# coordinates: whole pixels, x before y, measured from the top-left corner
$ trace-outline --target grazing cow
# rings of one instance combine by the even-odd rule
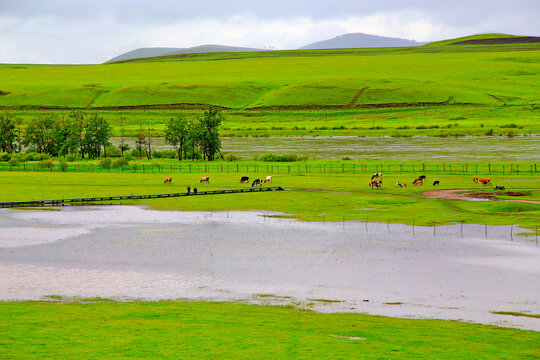
[[[413,183],[414,186],[423,186],[423,181],[419,178],[418,178],[414,180]]]
[[[421,179],[419,180],[424,181],[426,177],[425,175],[421,175],[421,177],[420,175],[418,179]]]
[[[478,183],[478,181],[479,181],[477,177],[474,177],[473,180],[473,182]]]
[[[403,185],[406,189],[407,187],[407,183],[403,183]]]
[[[243,182],[248,183],[249,181],[249,177],[247,176],[242,176],[240,182],[241,183],[245,183]]]
[[[439,180],[437,180],[433,182],[433,186],[439,185],[440,184]]]
[[[264,183],[268,182],[272,182],[272,176],[267,176],[264,181]]]
[[[371,180],[373,180],[377,178],[382,178],[382,173],[374,173],[371,178]]]
[[[505,187],[503,186],[496,185],[494,190],[497,191],[504,191],[505,189]]]
[[[483,179],[479,179],[479,182],[483,184],[484,185],[490,185],[491,183],[490,179],[488,178],[481,178]]]
[[[398,187],[401,188],[402,188],[403,185],[399,182],[395,182],[397,183],[395,185],[397,189]]]
[[[369,183],[369,184],[370,187],[375,188],[380,188],[382,185],[382,181],[376,180],[374,180]]]
[[[255,179],[252,184],[252,187],[256,185],[262,186],[263,182],[263,179]]]
[[[201,178],[200,183],[209,183],[209,176],[205,176]]]
[[[164,184],[171,183],[172,183],[172,177],[166,177],[164,181]]]

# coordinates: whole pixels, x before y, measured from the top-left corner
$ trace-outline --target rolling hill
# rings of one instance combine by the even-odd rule
[[[203,53],[199,54],[180,54],[97,65],[0,65],[1,86],[0,91],[0,108],[104,108],[171,107],[198,108],[209,105],[233,109],[306,109],[414,106],[430,104],[527,105],[540,103],[540,43],[531,42],[517,43],[448,45],[458,42],[488,38],[516,38],[512,36],[485,34],[417,47],[385,48]]]

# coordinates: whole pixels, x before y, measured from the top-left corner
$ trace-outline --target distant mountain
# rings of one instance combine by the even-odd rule
[[[226,52],[240,52],[263,51],[265,50],[261,49],[230,46],[209,44],[208,44],[187,48],[163,48],[159,47],[153,48],[140,48],[117,56],[107,61],[110,62],[142,58],[147,58],[151,57],[175,55],[203,53]]]
[[[305,49],[328,49],[351,48],[362,48],[385,47],[396,47],[419,46],[427,44],[423,42],[418,42],[411,40],[379,36],[360,33],[352,33],[339,36],[332,39],[315,42],[299,48],[300,50]]]
[[[143,58],[150,57],[161,56],[165,55],[170,52],[175,51],[184,50],[180,48],[156,47],[151,47],[149,48],[141,48],[124,53],[109,60],[106,62],[111,62],[131,59],[138,58]]]

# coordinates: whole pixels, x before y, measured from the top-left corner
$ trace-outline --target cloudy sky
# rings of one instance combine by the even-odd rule
[[[493,32],[540,36],[540,0],[406,0],[263,0],[151,0],[0,0],[0,63],[100,63],[127,51],[142,47],[187,47],[205,44],[216,44],[263,48],[294,49],[312,42],[331,38],[347,33],[358,32],[423,41],[431,41],[480,33]]]

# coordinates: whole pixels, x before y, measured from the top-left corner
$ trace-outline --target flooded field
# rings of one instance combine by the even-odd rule
[[[250,158],[270,152],[284,154],[290,153],[307,156],[313,159],[334,159],[339,160],[345,157],[357,160],[364,159],[417,160],[457,160],[461,161],[484,160],[513,161],[540,160],[540,136],[510,137],[470,137],[448,138],[424,137],[400,138],[386,138],[382,137],[370,138],[350,136],[346,137],[312,137],[226,138],[222,139],[223,147],[222,152],[235,155],[243,158]],[[154,138],[154,148],[160,150],[169,149],[163,138]],[[134,139],[127,139],[127,143],[134,149]],[[114,138],[112,143],[119,144],[120,138]]]
[[[67,207],[59,211],[39,211],[0,210],[0,300],[40,299],[52,295],[67,297],[102,297],[125,300],[193,299],[239,301],[251,303],[292,304],[321,311],[350,311],[401,317],[453,319],[529,329],[540,331],[540,319],[499,315],[491,311],[513,311],[540,314],[540,249],[535,242],[519,236],[510,237],[510,226],[488,227],[473,225],[462,225],[414,228],[400,224],[328,223],[309,223],[286,219],[271,218],[255,212],[193,212],[153,211],[138,207],[118,206],[98,207]]]

